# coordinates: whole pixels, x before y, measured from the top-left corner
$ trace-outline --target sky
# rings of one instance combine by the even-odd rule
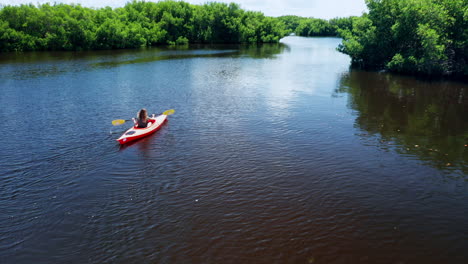
[[[359,16],[364,12],[368,11],[363,0],[217,0],[214,2],[225,2],[227,3],[234,2],[240,5],[242,9],[252,11],[260,11],[268,16],[297,15],[297,16],[329,19],[337,17]],[[52,3],[64,3],[68,4],[73,3],[80,4],[86,7],[93,7],[98,8],[108,6],[115,8],[124,6],[129,0],[0,0],[0,5],[15,5],[33,3],[33,4]],[[208,2],[213,2],[210,0],[183,0],[192,4],[202,4]],[[148,1],[157,2],[157,0],[145,0]]]

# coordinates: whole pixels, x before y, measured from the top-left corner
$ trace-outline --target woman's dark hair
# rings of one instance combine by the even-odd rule
[[[145,121],[147,118],[147,110],[144,108],[142,108],[139,112],[138,118],[143,121]]]

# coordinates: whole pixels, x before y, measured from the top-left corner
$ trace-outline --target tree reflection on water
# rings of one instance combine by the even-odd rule
[[[339,88],[335,90],[335,96],[344,93],[349,93],[348,107],[356,111],[357,117],[355,121],[356,126],[365,131],[364,136],[378,136],[382,145],[394,147],[397,152],[406,155],[414,155],[440,169],[460,172],[466,175],[468,171],[468,85],[461,83],[443,81],[431,82],[418,80],[411,77],[393,75],[393,74],[358,71],[351,71],[342,77]]]

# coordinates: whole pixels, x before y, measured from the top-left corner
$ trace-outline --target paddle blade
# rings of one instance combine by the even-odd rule
[[[112,125],[116,126],[124,124],[126,121],[127,120],[120,119],[116,119],[118,120],[113,120],[112,123]]]
[[[175,110],[173,109],[169,109],[171,110],[167,110],[161,114],[165,115],[170,115],[174,114]]]

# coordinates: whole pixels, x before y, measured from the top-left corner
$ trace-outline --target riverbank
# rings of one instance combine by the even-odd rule
[[[152,2],[134,1],[127,3],[124,7],[113,9],[109,7],[97,9],[88,8],[78,5],[54,4],[9,6],[5,6],[0,9],[0,51],[71,50],[113,49],[136,48],[144,46],[167,45],[183,45],[189,43],[276,43],[287,34],[282,22],[258,12],[245,11],[236,4],[229,4],[212,2],[202,5],[194,5],[181,1],[170,1]]]
[[[340,31],[343,41],[339,48],[340,51],[350,56],[354,64],[366,69],[383,69],[393,72],[423,76],[428,78],[441,77],[452,77],[466,80],[468,76],[468,21],[466,17],[466,1],[460,0],[417,0],[413,1],[371,0],[367,2],[369,13],[354,19],[352,30],[346,29]]]

